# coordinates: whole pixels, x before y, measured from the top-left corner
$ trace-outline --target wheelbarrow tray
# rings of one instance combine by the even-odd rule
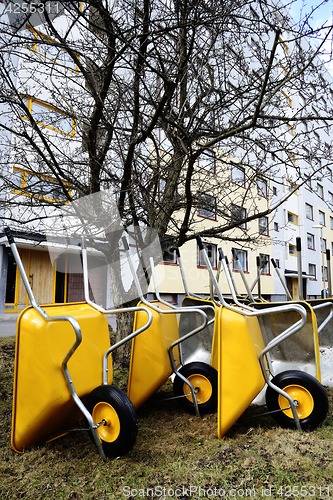
[[[318,329],[320,332],[318,333],[319,345],[320,346],[330,347],[333,346],[333,322],[332,318],[321,330],[321,325],[325,320],[328,315],[327,308],[333,308],[333,299],[329,298],[323,298],[321,299],[313,299],[305,301],[312,307],[315,308],[315,313],[317,319]],[[317,307],[324,304],[328,307],[320,308],[316,308]]]
[[[129,376],[127,394],[137,410],[168,378],[172,373],[172,368],[168,351],[171,344],[179,338],[177,320],[177,315],[182,311],[178,310],[176,314],[163,314],[152,308],[153,320],[151,326],[132,340],[132,345]],[[146,323],[147,319],[146,313],[139,311],[135,313],[134,326],[134,330],[138,329]],[[158,301],[152,301],[153,304],[163,310],[171,310],[172,308]],[[179,350],[177,346],[174,350],[174,354],[176,358],[176,365],[179,365]],[[146,303],[145,307],[150,307]],[[138,305],[142,305],[141,301]]]
[[[248,407],[265,385],[265,379],[260,364],[259,357],[265,346],[257,317],[249,317],[221,306],[219,313],[218,358],[218,437],[223,437],[230,428]]]
[[[62,362],[75,340],[75,332],[68,321],[45,321],[33,307],[28,307],[20,314],[17,323],[12,424],[12,447],[18,453],[34,444],[50,441],[77,427],[79,422],[83,417],[71,395],[62,370]],[[68,362],[68,369],[78,396],[83,400],[96,387],[102,384],[102,361],[104,353],[110,346],[108,323],[106,317],[86,303],[73,303],[58,305],[46,305],[42,307],[49,316],[70,316],[76,319],[82,331],[82,341]],[[108,382],[112,383],[112,362],[109,358]]]
[[[321,383],[317,319],[317,315],[309,303],[304,301],[292,302],[298,304],[305,308],[307,312],[307,322],[303,328],[274,348],[270,352],[270,356],[275,374],[291,369],[298,370],[308,373],[316,378]],[[287,312],[279,312],[261,316],[259,320],[261,327],[263,336],[266,344],[275,338],[287,328],[298,320],[298,314],[295,310]],[[251,304],[255,309],[260,310],[287,304],[284,302],[275,302],[273,303],[257,303]]]
[[[215,320],[213,324],[208,325],[197,334],[182,342],[181,346],[185,363],[189,363],[193,361],[198,361],[210,364],[217,369],[218,358],[217,341],[217,334],[218,322]],[[219,307],[214,301],[195,297],[184,296],[181,307],[193,307],[198,308],[208,306],[213,307],[214,311],[211,309],[203,309],[207,315],[209,322],[213,317],[218,318]],[[184,336],[187,332],[192,330],[198,326],[202,321],[201,316],[197,314],[184,313],[180,315],[179,324],[179,333],[180,337]]]

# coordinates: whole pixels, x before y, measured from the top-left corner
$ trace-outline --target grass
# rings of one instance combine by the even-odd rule
[[[183,412],[175,401],[162,401],[172,395],[172,387],[169,381],[138,411],[139,433],[134,449],[124,457],[103,463],[86,432],[74,432],[45,445],[34,447],[22,454],[15,454],[10,445],[12,391],[15,342],[13,338],[1,338],[0,343],[0,409],[2,426],[0,456],[0,483],[1,499],[41,499],[91,500],[151,498],[172,498],[178,500],[187,500],[199,498],[224,498],[256,498],[313,498],[317,499],[333,497],[333,418],[332,411],[333,389],[327,388],[330,401],[329,415],[321,426],[312,433],[302,433],[278,427],[270,416],[256,417],[265,408],[251,406],[221,441],[216,437],[216,414],[204,416],[199,419]],[[122,375],[120,370],[117,375],[122,385]]]

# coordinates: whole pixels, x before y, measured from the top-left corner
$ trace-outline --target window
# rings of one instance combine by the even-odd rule
[[[77,66],[68,52],[64,48],[59,47],[59,43],[54,40],[43,33],[29,26],[26,27],[30,32],[33,37],[33,42],[28,44],[28,47],[37,53],[40,54],[51,61],[55,61],[56,63],[69,69],[73,71],[77,72]],[[79,56],[75,54],[77,57]]]
[[[313,277],[309,278],[312,280],[316,280],[316,265],[314,264],[309,264],[308,273]]]
[[[280,268],[280,259],[276,259],[275,261],[278,268]]]
[[[296,166],[296,158],[294,154],[288,151],[287,151],[294,166]],[[290,127],[289,130],[290,132]]]
[[[308,249],[315,250],[315,244],[314,235],[309,233],[307,233],[307,245]]]
[[[204,246],[206,250],[208,257],[213,269],[217,269],[217,245],[209,243],[203,242]],[[206,264],[201,250],[197,246],[198,250],[198,267],[206,267]]]
[[[281,91],[282,95],[284,96],[284,100],[287,105],[291,108],[293,107],[292,105],[292,101],[290,97],[282,90]]]
[[[246,209],[240,206],[232,204],[231,209],[231,215],[232,221],[239,222],[237,221],[242,221],[247,216],[247,212]],[[247,226],[246,222],[243,222],[238,225],[239,228],[247,230]]]
[[[163,262],[166,263],[173,264],[177,264],[177,258],[176,249],[173,244],[173,240],[168,240],[163,242],[162,242],[161,246],[162,248],[163,258]]]
[[[333,193],[329,192],[328,193],[328,201],[332,206],[333,204]]]
[[[173,147],[171,143],[167,137],[164,131],[161,127],[157,127],[159,128],[156,128],[156,138],[158,146],[158,150],[159,149],[166,152],[170,154],[174,153]]]
[[[288,219],[288,222],[290,222],[294,224],[298,225],[298,216],[290,212],[289,211],[287,215]]]
[[[323,271],[323,266],[321,266],[321,269],[322,275],[324,279],[324,281],[328,281],[328,271],[326,266],[324,266],[324,274]]]
[[[289,122],[285,121],[284,121],[282,126],[284,131],[286,131],[292,135],[293,137],[295,132],[293,127]],[[296,158],[294,154],[290,152],[288,152],[292,159],[294,164],[296,164]]]
[[[74,136],[75,132],[75,120],[61,111],[56,108],[52,106],[30,97],[23,97],[23,101],[31,115],[38,124],[50,129],[70,136]],[[22,114],[21,117],[28,120],[28,116]]]
[[[307,203],[305,203],[305,208],[306,218],[312,220],[313,220],[313,209],[312,205],[311,205]]]
[[[333,218],[331,215],[330,218],[330,229],[333,230]]]
[[[283,41],[281,37],[279,37],[279,41],[280,41],[286,54],[288,55],[289,53],[289,48],[285,42]]]
[[[216,198],[209,195],[203,193],[199,193],[198,198],[199,196],[199,203],[198,212],[197,212],[199,216],[211,219],[216,220]]]
[[[325,213],[319,210],[318,214],[319,222],[320,225],[324,226],[326,225],[325,222]]]
[[[265,275],[270,275],[270,259],[269,255],[261,254],[260,255],[260,259],[261,273]]]
[[[198,166],[210,172],[215,173],[216,173],[216,153],[212,151],[207,151],[203,153],[202,153],[198,159]]]
[[[277,189],[274,185],[273,190],[273,195],[276,196],[277,194]]]
[[[241,250],[236,250],[237,256],[238,256],[238,260],[240,264],[242,269],[244,272],[248,272],[248,258],[247,251]],[[235,271],[239,271],[236,261],[233,256],[233,270]]]
[[[332,170],[329,168],[327,168],[327,176],[330,181],[331,181],[333,180],[332,175]]]
[[[269,222],[268,217],[260,217],[259,220],[259,232],[262,236],[263,235],[269,236]]]
[[[295,256],[297,255],[297,247],[295,245],[289,244],[289,254]]]
[[[297,184],[292,182],[287,179],[287,190],[291,192],[294,191],[295,194],[297,194]]]
[[[274,222],[274,230],[278,232],[279,231],[279,227],[277,222]]]
[[[258,195],[263,196],[261,197],[267,198],[268,196],[267,181],[263,179],[259,178],[257,180],[257,191]]]
[[[324,197],[323,186],[321,184],[317,183],[317,194],[322,200]]]
[[[322,253],[326,253],[327,245],[326,239],[323,238],[321,241],[321,251]]]
[[[51,177],[43,175],[39,175],[14,167],[12,180],[13,186],[12,193],[14,193],[54,202],[54,201],[61,202],[68,202],[68,199],[58,181]],[[64,181],[63,184],[70,195],[70,183]]]
[[[242,187],[245,187],[245,169],[241,167],[235,166],[237,165],[232,165],[231,170],[231,181],[236,184]]]

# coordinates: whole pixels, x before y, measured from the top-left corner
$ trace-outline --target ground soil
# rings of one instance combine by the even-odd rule
[[[270,416],[258,416],[266,411],[266,407],[250,406],[223,439],[218,439],[216,433],[217,414],[208,415],[198,418],[183,411],[175,400],[168,400],[172,395],[172,386],[170,380],[138,411],[139,431],[135,446],[127,455],[107,462],[102,461],[86,432],[74,432],[52,442],[33,447],[22,454],[14,453],[10,444],[13,373],[15,344],[13,338],[0,339],[0,413],[1,417],[0,454],[0,481],[1,499],[29,498],[33,499],[100,500],[106,499],[171,498],[178,500],[187,500],[199,498],[311,498],[320,499],[333,497],[333,388],[327,388],[330,405],[328,417],[318,429],[310,433],[280,428]],[[118,370],[116,376],[119,385],[124,385],[124,370]]]

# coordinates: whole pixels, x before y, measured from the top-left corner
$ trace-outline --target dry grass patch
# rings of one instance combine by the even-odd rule
[[[222,441],[216,438],[216,414],[205,416],[199,419],[183,412],[175,401],[162,401],[172,395],[172,386],[169,381],[138,412],[139,432],[136,444],[132,451],[124,457],[104,463],[85,432],[74,432],[48,444],[34,448],[20,455],[13,452],[10,445],[11,412],[14,354],[14,338],[0,339],[0,407],[2,431],[0,437],[0,479],[1,499],[34,499],[99,500],[129,498],[164,498],[163,492],[177,500],[200,498],[199,491],[207,496],[222,489],[226,492],[238,491],[237,499],[262,498],[263,490],[271,494],[270,499],[286,498],[287,490],[279,490],[279,487],[298,486],[308,493],[307,498],[327,498],[327,490],[333,498],[333,419],[332,410],[333,390],[329,388],[330,412],[324,423],[313,433],[300,433],[277,427],[271,416],[257,417],[266,409],[262,407],[250,407]],[[116,374],[120,385],[124,385],[124,376],[121,370]],[[316,490],[304,490],[312,485]]]

